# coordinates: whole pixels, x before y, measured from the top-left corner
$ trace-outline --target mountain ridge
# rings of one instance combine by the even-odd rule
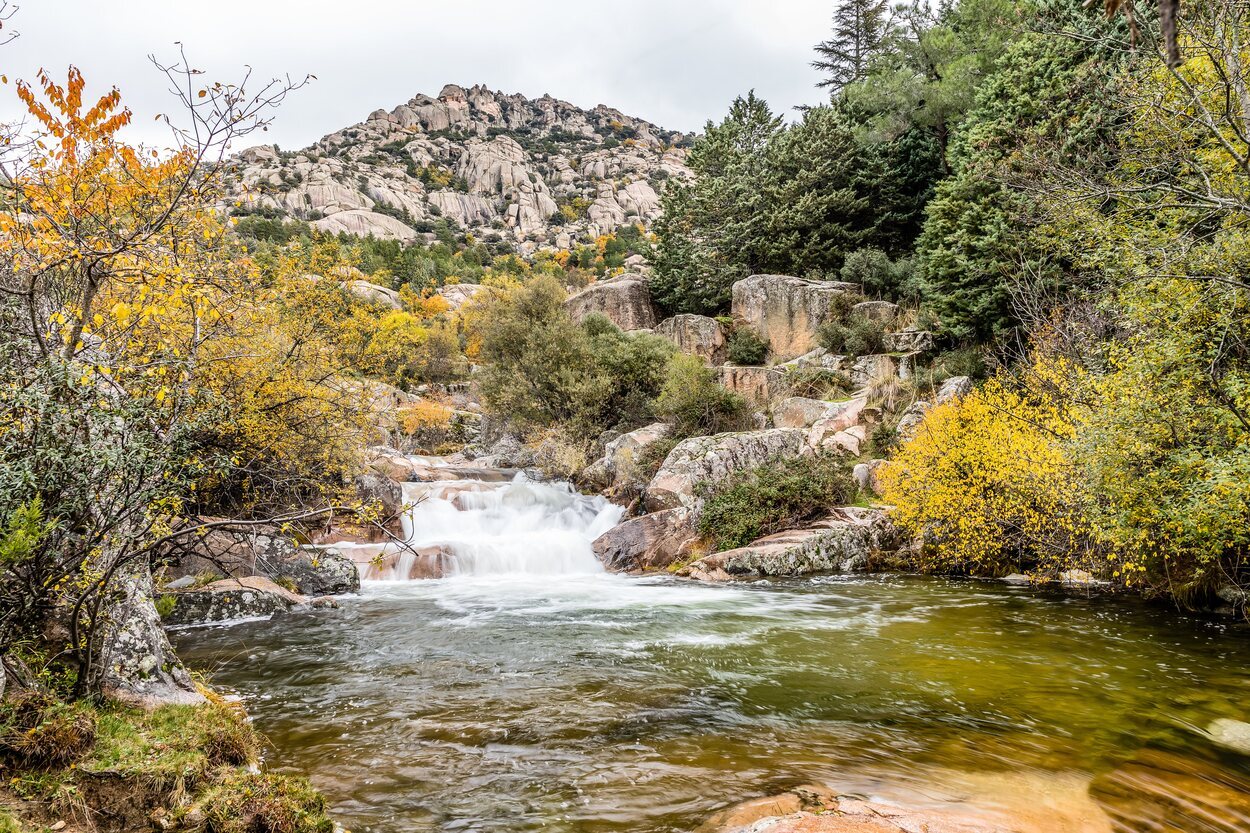
[[[271,144],[249,148],[236,154],[228,182],[237,213],[261,213],[307,221],[322,231],[409,241],[434,240],[441,223],[487,242],[507,243],[523,254],[542,248],[568,249],[630,224],[648,227],[660,213],[660,197],[669,178],[690,179],[684,156],[694,135],[665,129],[602,104],[588,110],[546,94],[535,99],[474,86],[447,85],[435,96],[419,94],[392,109],[376,109],[363,121],[330,133],[300,151],[281,151]]]

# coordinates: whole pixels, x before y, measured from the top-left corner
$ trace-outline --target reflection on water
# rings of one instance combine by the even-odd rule
[[[1106,819],[1085,796],[1092,775],[1095,795],[1125,830],[1234,830],[1248,763],[1210,743],[1200,731],[1219,718],[1250,719],[1246,642],[1229,630],[1125,602],[1047,595],[1034,590],[910,577],[860,577],[725,587],[577,572],[561,575],[492,574],[402,583],[374,583],[340,609],[179,634],[180,650],[197,666],[244,695],[260,728],[273,740],[272,767],[310,773],[346,826],[355,831],[689,831],[717,807],[815,780],[847,792],[919,801],[958,798],[1048,818],[1053,830],[1106,829]],[[1183,788],[1196,809],[1182,826],[1158,826],[1174,809],[1156,811],[1139,794],[1143,783],[1164,796]]]

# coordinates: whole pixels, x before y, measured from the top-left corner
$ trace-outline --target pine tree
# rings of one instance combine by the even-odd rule
[[[831,39],[818,44],[815,48],[818,58],[811,63],[813,67],[827,74],[818,86],[830,88],[836,93],[848,85],[865,77],[870,59],[880,46],[889,29],[888,0],[844,0],[833,15],[834,33]]]

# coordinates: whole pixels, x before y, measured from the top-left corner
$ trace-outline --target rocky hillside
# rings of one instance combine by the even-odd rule
[[[659,214],[660,194],[669,178],[691,176],[683,160],[690,138],[602,105],[588,111],[546,95],[535,100],[474,87],[447,86],[434,98],[421,94],[392,110],[376,110],[363,122],[328,135],[303,151],[287,152],[270,145],[250,148],[239,153],[231,177],[232,196],[242,203],[242,211],[300,218],[322,230],[403,240],[432,239],[440,217],[486,241],[508,240],[524,253],[546,245],[564,249],[632,223],[648,224]]]

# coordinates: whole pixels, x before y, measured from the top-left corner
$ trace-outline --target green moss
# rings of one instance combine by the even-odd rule
[[[17,819],[0,807],[0,833],[23,833],[23,828]]]
[[[107,772],[138,776],[168,784],[185,776],[202,777],[214,766],[250,763],[259,756],[260,737],[239,710],[223,703],[211,703],[203,706],[166,706],[149,712],[117,706],[103,708],[98,715],[96,744],[91,754],[79,764],[84,771]]]
[[[155,598],[155,608],[159,616],[163,619],[169,616],[173,611],[176,605],[176,597],[172,594],[165,594]]]
[[[196,817],[204,819],[203,829],[218,833],[251,833],[255,831],[274,831],[278,833],[330,833],[335,827],[326,814],[324,797],[303,779],[277,775],[234,771],[208,785],[192,802],[175,812],[174,819],[179,822]]]

